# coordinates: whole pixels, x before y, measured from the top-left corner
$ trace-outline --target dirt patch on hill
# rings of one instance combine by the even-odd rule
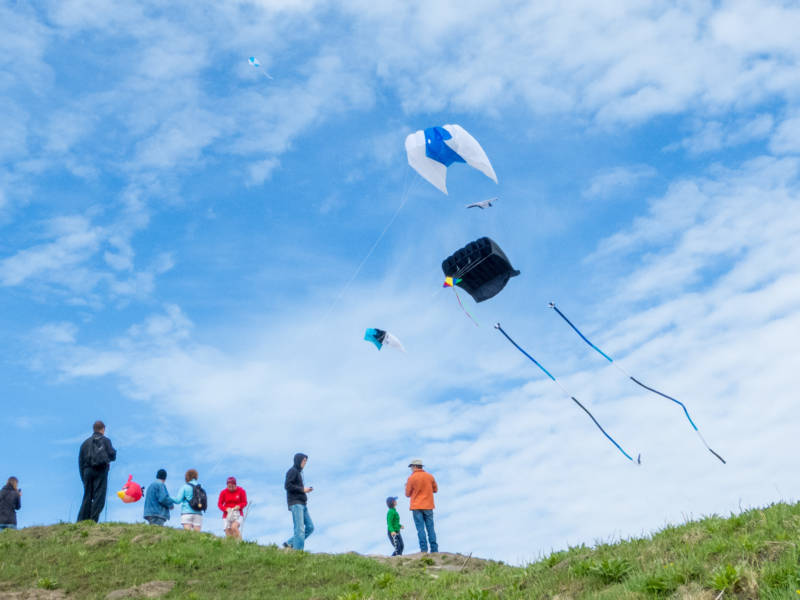
[[[158,598],[170,592],[175,585],[175,581],[153,581],[128,588],[113,591],[106,595],[106,600],[117,600],[143,598]]]
[[[59,590],[49,590],[34,588],[28,590],[16,591],[0,591],[0,600],[65,600],[67,597],[63,591]]]
[[[415,553],[396,556],[368,555],[369,557],[384,563],[410,569],[420,568],[425,569],[429,572],[444,571],[462,571],[466,572],[480,570],[491,564],[502,564],[497,561],[483,559],[457,553],[438,552],[436,553]]]

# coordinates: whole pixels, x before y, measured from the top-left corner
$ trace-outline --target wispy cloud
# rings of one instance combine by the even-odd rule
[[[617,192],[624,192],[635,185],[642,180],[654,177],[657,173],[655,169],[647,165],[640,165],[629,167],[617,167],[603,171],[593,177],[586,188],[583,193],[584,197],[591,198],[602,198],[607,197]]]

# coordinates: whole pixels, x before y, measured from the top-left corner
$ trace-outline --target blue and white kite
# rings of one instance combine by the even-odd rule
[[[402,344],[395,336],[388,332],[380,329],[372,328],[368,328],[365,332],[364,339],[372,343],[380,350],[381,350],[384,345],[394,347],[404,352],[406,352]]]
[[[447,195],[446,181],[447,167],[456,162],[462,162],[480,171],[497,183],[497,177],[487,156],[480,144],[464,129],[455,123],[420,130],[407,136],[405,146],[409,165],[413,168],[424,178]]]
[[[262,67],[260,62],[256,57],[252,56],[248,59],[250,64],[254,67],[258,68]],[[265,70],[261,70],[261,71],[267,78],[271,80],[273,79]]]

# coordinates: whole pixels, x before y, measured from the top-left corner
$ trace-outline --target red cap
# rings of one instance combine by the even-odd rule
[[[232,476],[227,478],[227,482],[225,483],[229,484],[231,483],[236,484],[236,478]]]

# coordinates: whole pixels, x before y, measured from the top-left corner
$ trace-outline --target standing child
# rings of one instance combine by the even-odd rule
[[[396,509],[397,501],[397,497],[387,497],[386,502],[388,509],[387,514],[387,520],[388,536],[394,550],[391,556],[397,556],[402,555],[404,548],[404,543],[400,531],[403,527],[400,523],[399,515]]]

